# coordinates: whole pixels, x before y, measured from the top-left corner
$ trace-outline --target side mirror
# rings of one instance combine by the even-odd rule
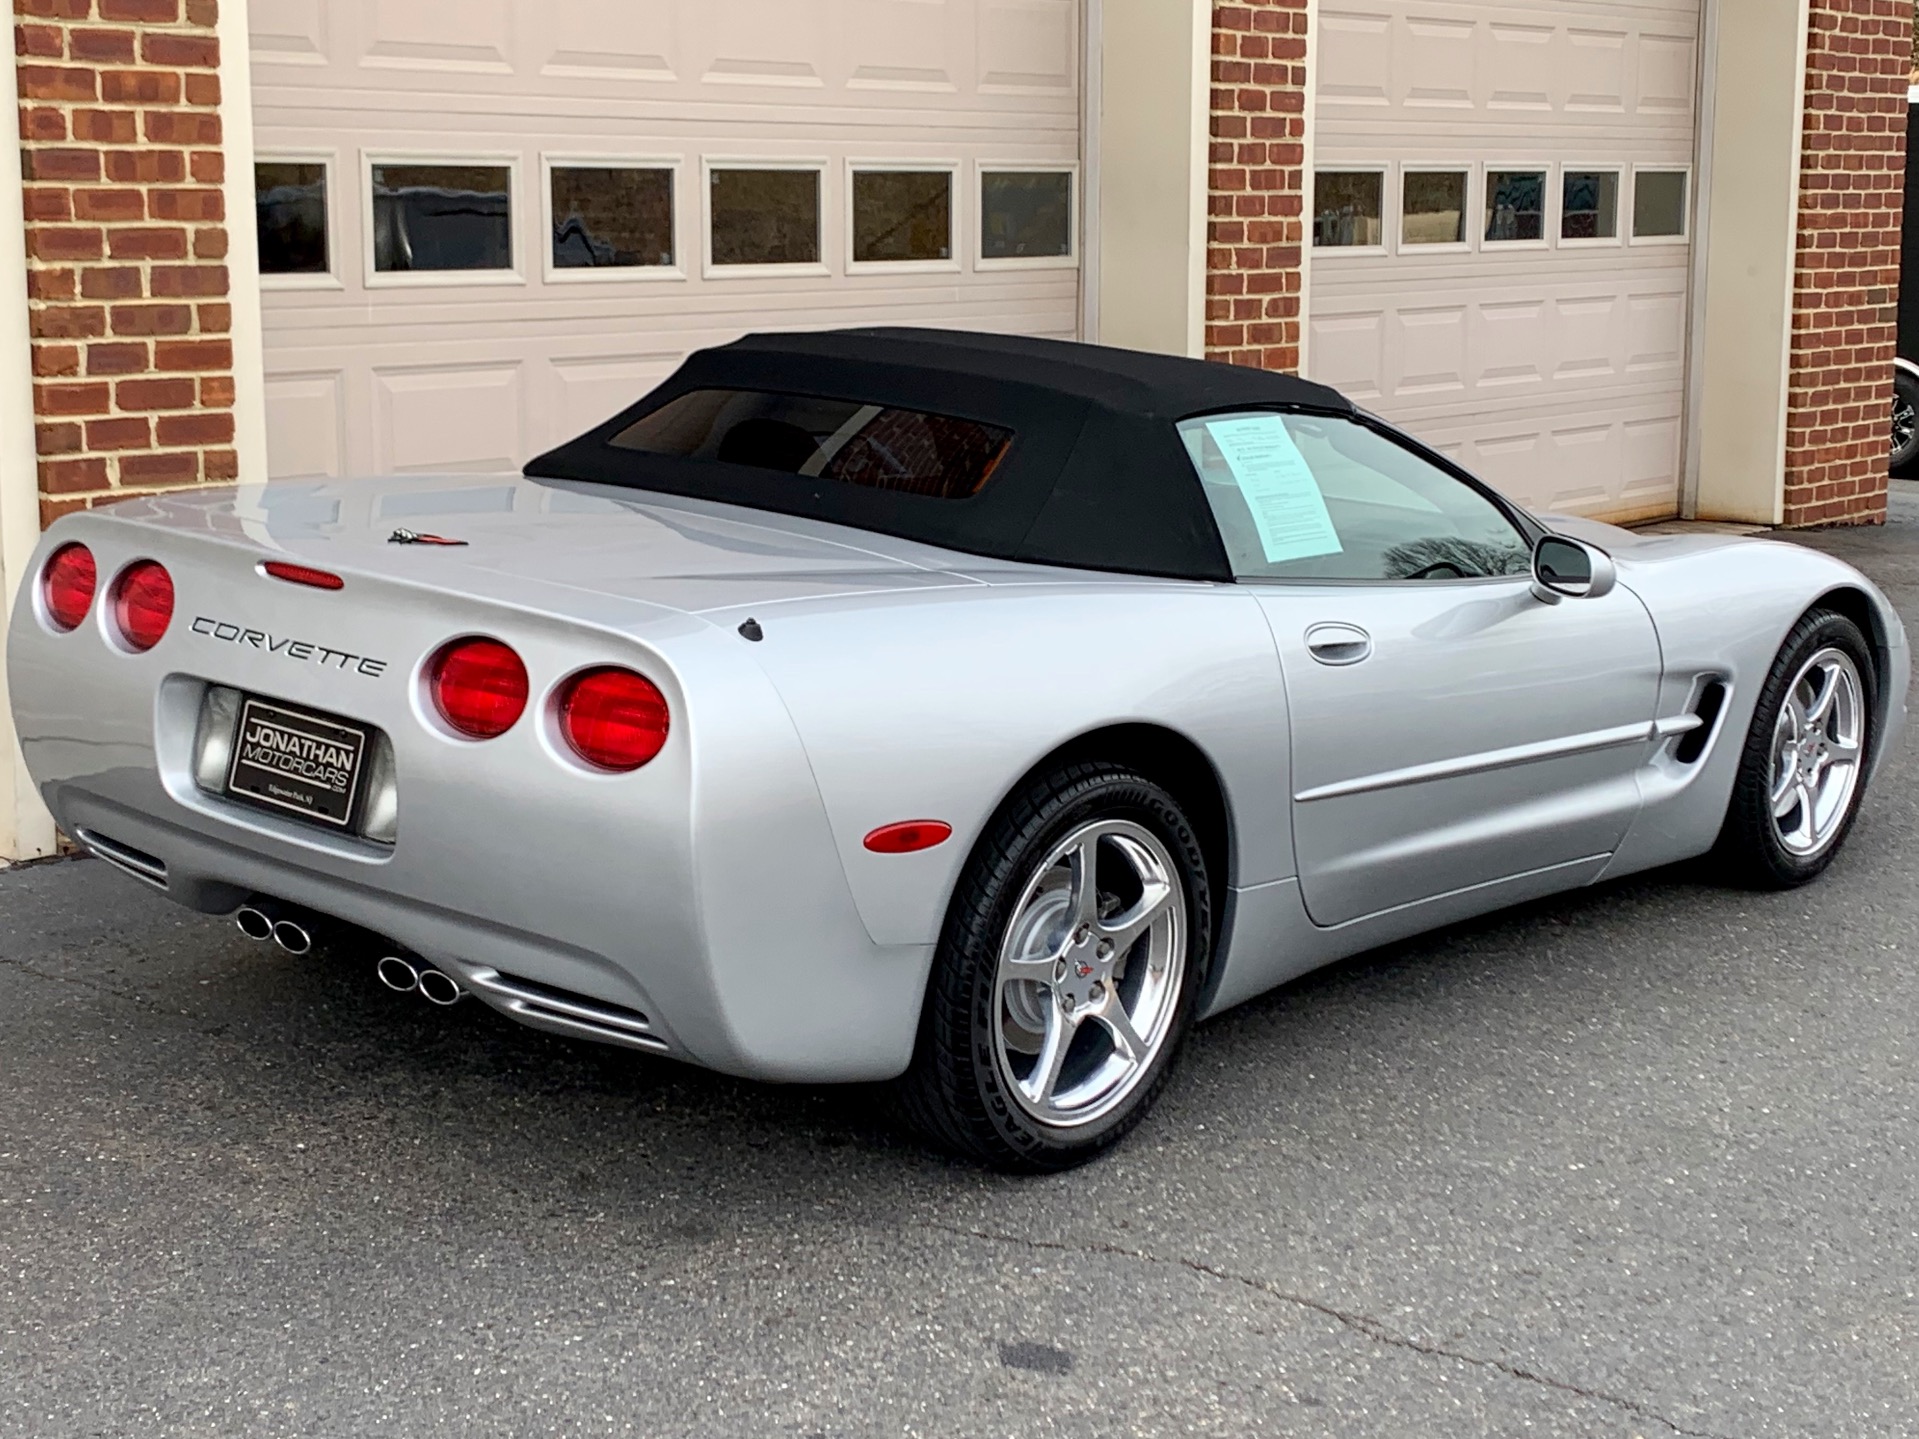
[[[1556,604],[1563,598],[1599,598],[1610,592],[1616,584],[1616,568],[1610,556],[1596,548],[1563,536],[1547,535],[1538,541],[1533,554],[1533,593],[1543,602]]]

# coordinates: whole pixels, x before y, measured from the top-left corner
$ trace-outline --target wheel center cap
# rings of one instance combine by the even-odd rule
[[[1097,1001],[1101,996],[1108,966],[1101,957],[1099,942],[1090,937],[1069,943],[1055,970],[1057,992],[1070,1008],[1079,1008]]]

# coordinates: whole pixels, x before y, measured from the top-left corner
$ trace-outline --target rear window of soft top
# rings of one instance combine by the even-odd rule
[[[1004,459],[1013,439],[1011,431],[979,421],[888,405],[759,390],[708,388],[687,392],[635,421],[608,441],[613,448],[694,460],[717,461],[868,488],[943,499],[964,499],[979,494]]]

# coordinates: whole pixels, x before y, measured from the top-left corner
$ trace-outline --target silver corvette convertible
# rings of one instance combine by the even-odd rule
[[[140,499],[59,520],[45,537],[10,632],[10,691],[29,767],[65,831],[98,857],[189,906],[301,951],[329,926],[377,937],[380,978],[444,1004],[469,995],[529,1025],[775,1081],[897,1081],[905,1111],[939,1141],[1008,1168],[1059,1169],[1111,1146],[1149,1107],[1192,1023],[1344,955],[1517,901],[1703,855],[1732,883],[1794,886],[1830,862],[1903,721],[1910,660],[1900,621],[1874,585],[1839,561],[1793,545],[1720,537],[1641,538],[1595,523],[1534,517],[1330,390],[1280,375],[1088,346],[898,329],[754,337],[694,356],[653,394],[515,476],[277,484]]]

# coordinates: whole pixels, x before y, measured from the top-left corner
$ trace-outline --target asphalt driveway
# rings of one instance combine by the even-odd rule
[[[942,1160],[895,1131],[871,1092],[762,1088],[524,1031],[471,1003],[446,1013],[378,988],[364,955],[292,960],[167,903],[94,861],[57,862],[0,874],[0,1435],[1329,1435],[1803,1436],[1919,1434],[1919,933],[1919,770],[1910,744],[1872,796],[1850,847],[1823,882],[1788,896],[1730,894],[1668,872],[1555,901],[1364,957],[1244,1007],[1201,1030],[1159,1110],[1117,1156],[1070,1177],[1015,1182]],[[1887,529],[1811,537],[1879,578],[1919,633],[1919,518],[1904,498]]]

